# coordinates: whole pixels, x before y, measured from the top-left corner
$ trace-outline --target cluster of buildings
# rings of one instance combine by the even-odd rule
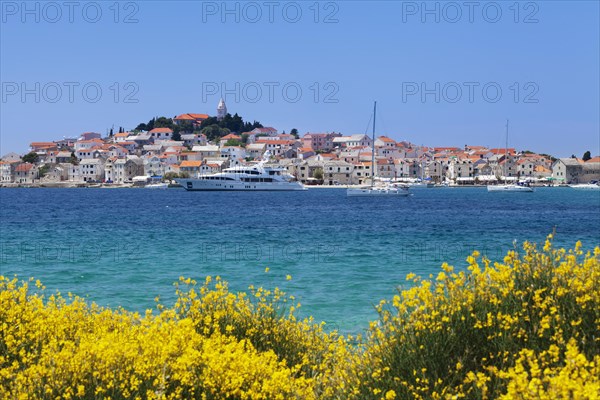
[[[461,147],[432,147],[420,146],[382,136],[374,140],[366,134],[346,135],[339,133],[307,133],[300,138],[265,126],[248,132],[231,133],[216,143],[210,142],[202,133],[181,133],[176,141],[170,128],[157,128],[147,131],[118,133],[107,137],[92,132],[84,133],[79,137],[47,142],[33,142],[29,151],[38,154],[34,162],[24,162],[21,155],[11,153],[3,156],[0,162],[0,184],[86,184],[93,183],[126,184],[163,177],[186,176],[217,173],[227,167],[257,162],[268,150],[272,156],[271,162],[286,167],[289,172],[304,184],[355,185],[369,182],[374,172],[378,178],[410,181],[419,180],[467,185],[509,180],[524,180],[560,183],[581,183],[600,179],[600,156],[584,161],[574,158],[554,159],[546,155],[518,152],[514,149],[494,148],[472,145]],[[174,119],[175,123],[188,121],[198,127],[207,114],[182,114]],[[224,105],[220,103],[218,113],[222,117]],[[371,160],[374,147],[375,163]]]

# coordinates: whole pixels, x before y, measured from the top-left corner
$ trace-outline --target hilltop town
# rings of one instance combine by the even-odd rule
[[[272,127],[264,127],[256,122],[239,126],[254,128],[244,132],[220,130],[216,124],[199,131],[205,121],[238,118],[227,113],[226,106],[222,98],[217,108],[217,117],[211,117],[207,114],[182,114],[168,120],[172,127],[154,127],[145,131],[146,123],[129,133],[120,128],[118,133],[104,135],[93,132],[84,133],[77,137],[45,142],[31,142],[29,153],[22,155],[11,153],[4,155],[0,162],[0,186],[82,186],[99,184],[117,186],[141,185],[153,181],[216,173],[228,167],[253,163],[261,159],[267,151],[271,156],[271,163],[284,167],[304,185],[359,185],[370,181],[373,169],[372,157],[373,147],[375,151],[376,177],[383,179],[394,179],[407,182],[426,181],[456,185],[488,184],[504,180],[527,180],[533,183],[546,184],[582,183],[600,179],[600,157],[593,157],[588,153],[582,158],[554,158],[548,155],[508,148],[489,148],[477,145],[467,145],[459,147],[434,147],[420,146],[404,141],[396,141],[386,136],[378,136],[373,144],[371,136],[364,134],[344,135],[340,133],[309,133],[299,136],[296,130],[286,133]]]

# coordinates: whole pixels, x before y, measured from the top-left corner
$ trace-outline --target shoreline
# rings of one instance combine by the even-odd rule
[[[32,189],[45,188],[50,188],[73,189],[77,188],[94,189],[144,189],[145,187],[132,184],[100,184],[96,183],[90,184],[86,183],[66,182],[59,182],[57,183],[44,183],[26,184],[10,183],[0,184],[0,188],[12,189],[17,188],[28,188]],[[304,185],[305,188],[309,190],[316,189],[340,189],[361,188],[369,185]],[[479,184],[480,185],[441,185],[428,188],[429,187],[410,187],[411,190],[455,188],[485,188],[488,186]],[[552,188],[568,187],[568,185],[531,185],[531,187],[539,188],[542,187],[554,187]],[[168,189],[173,189],[182,188],[179,185],[170,185]]]

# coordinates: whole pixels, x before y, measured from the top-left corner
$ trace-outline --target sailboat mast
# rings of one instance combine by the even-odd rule
[[[376,118],[376,107],[377,103],[375,100],[374,105],[373,123],[372,140],[372,185],[371,185],[373,188],[375,181],[376,170],[375,159],[375,140]]]

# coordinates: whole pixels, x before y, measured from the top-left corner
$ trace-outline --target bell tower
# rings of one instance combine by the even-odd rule
[[[227,108],[223,99],[224,98],[221,98],[218,105],[217,110],[217,120],[221,121],[226,115],[227,113]]]

